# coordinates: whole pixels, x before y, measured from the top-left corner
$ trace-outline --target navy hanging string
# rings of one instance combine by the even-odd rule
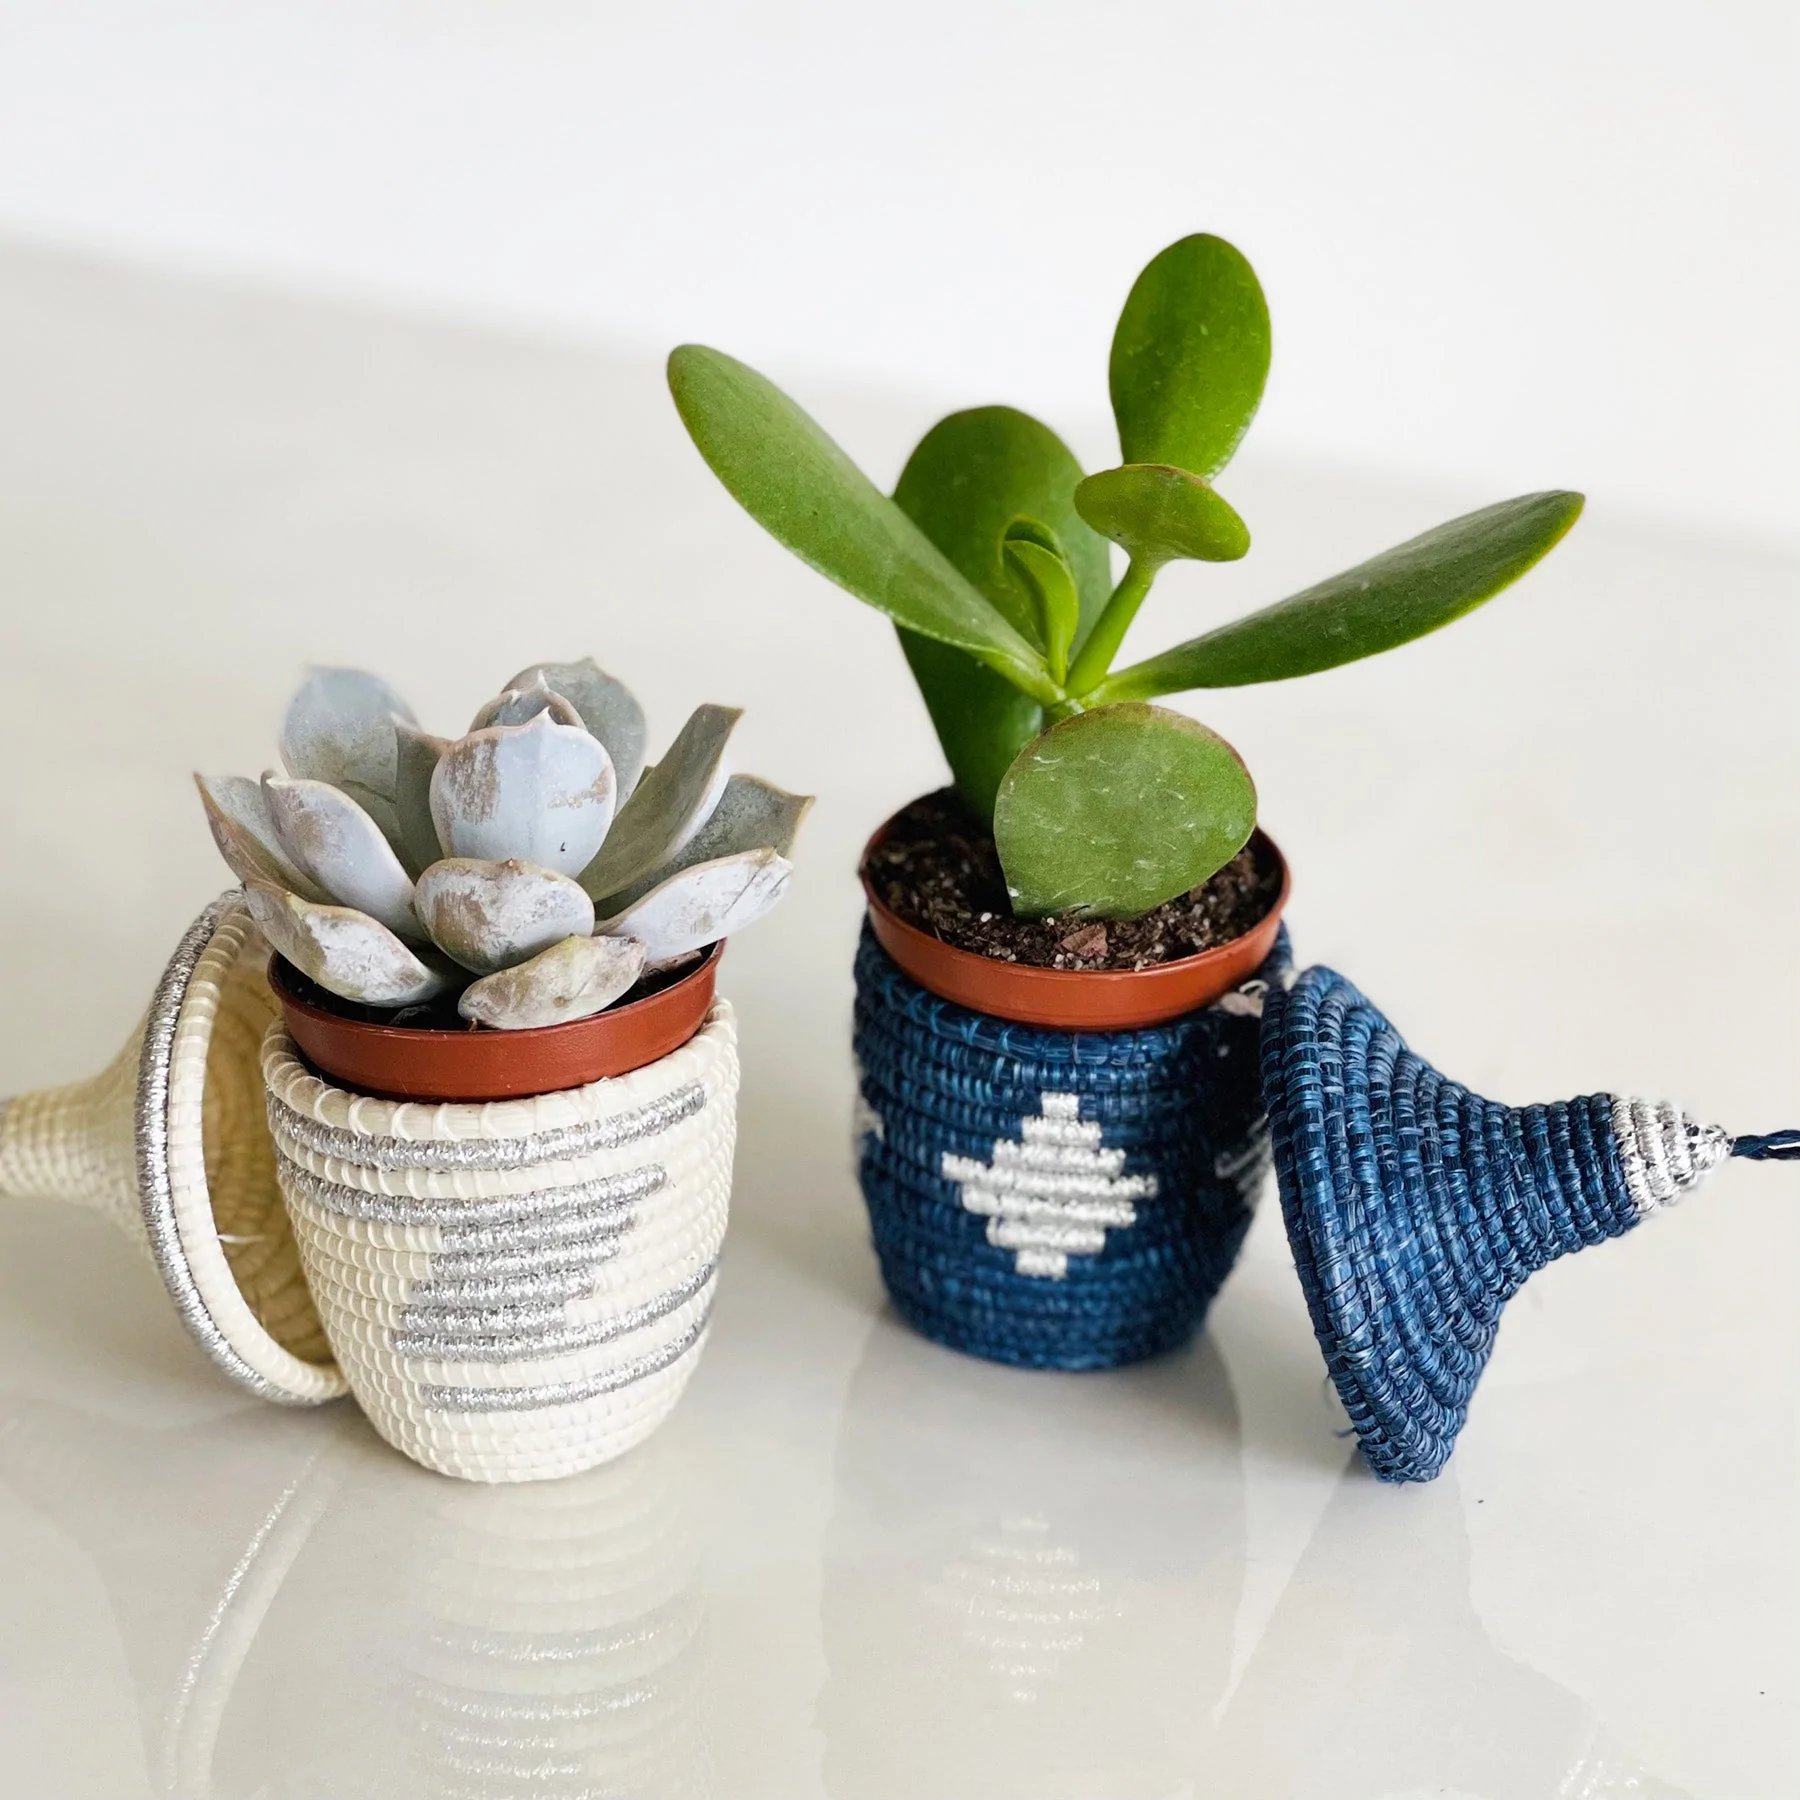
[[[1800,1129],[1788,1128],[1764,1135],[1742,1135],[1731,1139],[1730,1156],[1753,1161],[1780,1160],[1800,1160]]]

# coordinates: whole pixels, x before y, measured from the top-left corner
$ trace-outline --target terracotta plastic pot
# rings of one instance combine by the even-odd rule
[[[901,919],[878,896],[868,874],[869,859],[886,837],[891,825],[883,824],[866,846],[860,871],[874,935],[889,957],[919,985],[970,1010],[1022,1023],[1067,1030],[1120,1031],[1167,1023],[1210,1004],[1253,977],[1273,950],[1290,890],[1290,873],[1278,846],[1259,829],[1250,841],[1279,868],[1280,886],[1273,906],[1257,925],[1232,942],[1199,954],[1137,971],[1084,971],[1047,969],[1003,962],[952,946]]]
[[[717,968],[725,946],[722,940],[684,978],[645,998],[586,1019],[537,1029],[508,1031],[477,1029],[463,1031],[385,1026],[350,1018],[299,997],[289,965],[279,955],[271,959],[268,976],[294,1043],[313,1066],[355,1091],[386,1100],[487,1101],[549,1094],[630,1073],[662,1058],[695,1037],[713,1005]]]

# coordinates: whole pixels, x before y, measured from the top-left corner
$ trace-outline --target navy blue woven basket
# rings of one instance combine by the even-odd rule
[[[1681,1199],[1728,1157],[1761,1161],[1800,1158],[1800,1131],[1735,1136],[1670,1104],[1601,1093],[1566,1102],[1514,1107],[1485,1099],[1443,1075],[1409,1048],[1391,1023],[1346,979],[1322,966],[1269,993],[1264,1026],[1265,1084],[1284,1219],[1318,1342],[1367,1464],[1384,1481],[1430,1481],[1449,1459],[1495,1341],[1504,1306],[1530,1275],[1553,1260],[1619,1235]]]
[[[856,964],[855,1050],[860,1079],[860,1177],[886,1286],[898,1311],[918,1331],[953,1348],[1004,1363],[1069,1370],[1111,1368],[1170,1350],[1190,1338],[1238,1254],[1268,1154],[1258,1059],[1262,991],[1289,967],[1286,932],[1249,988],[1168,1026],[1114,1033],[1064,1032],[1017,1024],[965,1009],[929,993],[902,973],[865,928]]]

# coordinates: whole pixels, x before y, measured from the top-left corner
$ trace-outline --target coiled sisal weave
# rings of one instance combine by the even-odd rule
[[[411,1458],[445,1474],[492,1483],[558,1476],[606,1462],[641,1441],[668,1413],[693,1370],[705,1336],[728,1209],[738,1076],[733,1012],[720,1001],[692,1041],[632,1074],[533,1099],[476,1105],[389,1102],[355,1095],[312,1075],[278,1025],[262,1050],[269,1123],[293,1230],[326,1333],[355,1396],[380,1433]]]
[[[234,1381],[265,1398],[289,1404],[317,1404],[347,1391],[322,1332],[284,1214],[263,1109],[257,1047],[278,1008],[264,976],[268,950],[236,891],[214,902],[185,933],[158,985],[147,1015],[109,1067],[91,1080],[23,1096],[0,1107],[0,1195],[51,1199],[95,1209],[127,1232],[152,1257],[183,1323],[202,1349]]]
[[[1243,990],[1167,1026],[1113,1033],[1049,1031],[974,1012],[931,994],[902,973],[866,930],[856,963],[855,1043],[861,1098],[857,1132],[860,1177],[884,1278],[895,1307],[915,1328],[942,1343],[991,1360],[1060,1370],[1114,1367],[1165,1351],[1189,1339],[1236,1258],[1268,1160],[1258,1071],[1260,997],[1288,965],[1285,933],[1258,977]]]

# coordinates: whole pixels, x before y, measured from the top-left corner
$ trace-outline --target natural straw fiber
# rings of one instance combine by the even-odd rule
[[[1267,1160],[1257,1059],[1261,997],[1288,965],[1285,933],[1257,979],[1220,1002],[1167,1026],[1115,1033],[1061,1032],[1001,1021],[932,995],[903,975],[866,930],[856,963],[855,1043],[862,1105],[858,1123],[860,1176],[884,1277],[896,1309],[919,1331],[949,1346],[997,1361],[1047,1368],[1094,1369],[1128,1363],[1175,1347],[1190,1338],[1237,1255]]]
[[[151,1254],[186,1327],[215,1363],[239,1384],[275,1402],[309,1405],[347,1391],[326,1344],[283,1209],[261,1103],[258,1045],[277,1009],[263,974],[268,951],[235,892],[211,905],[187,932],[164,974],[146,1017],[111,1066],[88,1082],[20,1097],[0,1111],[0,1195],[52,1199],[97,1209]]]
[[[1600,1094],[1566,1102],[1512,1108],[1488,1101],[1443,1076],[1409,1049],[1391,1024],[1347,980],[1316,967],[1270,998],[1264,1025],[1264,1078],[1285,1221],[1319,1345],[1369,1466],[1385,1481],[1427,1481],[1442,1469],[1466,1420],[1469,1402],[1491,1352],[1503,1307],[1530,1274],[1554,1259],[1618,1235],[1680,1197],[1729,1154],[1731,1139],[1674,1108]]]
[[[269,1123],[296,1239],[330,1342],[360,1404],[390,1443],[429,1468],[475,1481],[521,1481],[561,1475],[603,1463],[638,1443],[670,1410],[694,1367],[705,1336],[729,1199],[738,1072],[733,1012],[721,1001],[689,1044],[637,1072],[557,1094],[483,1105],[389,1102],[356,1095],[319,1079],[301,1062],[281,1027],[271,1028],[262,1053]]]

